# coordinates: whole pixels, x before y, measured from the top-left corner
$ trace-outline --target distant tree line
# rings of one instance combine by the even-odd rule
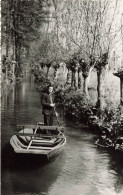
[[[12,60],[14,60],[19,68],[24,59],[34,65],[38,64],[42,70],[45,67],[47,67],[47,78],[49,73],[50,67],[53,67],[55,76],[61,62],[65,63],[68,70],[68,80],[71,76],[71,87],[76,90],[81,89],[87,97],[88,95],[88,87],[91,73],[94,68],[97,73],[97,105],[101,110],[102,106],[102,94],[103,75],[105,72],[114,45],[119,41],[121,32],[122,26],[117,17],[121,17],[121,13],[119,13],[120,0],[111,1],[107,0],[92,1],[74,0],[63,1],[57,0],[50,1],[38,0],[6,0],[2,2],[2,41],[6,46],[6,57],[12,55]]]

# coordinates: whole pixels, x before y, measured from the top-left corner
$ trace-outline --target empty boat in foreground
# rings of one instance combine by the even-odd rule
[[[11,145],[16,153],[24,153],[35,154],[39,154],[47,157],[47,159],[50,159],[61,152],[63,148],[66,143],[66,138],[63,133],[63,127],[52,126],[34,125],[30,126],[32,127],[28,127],[26,124],[26,129],[24,126],[23,130],[20,131],[16,133],[11,137],[10,142]]]

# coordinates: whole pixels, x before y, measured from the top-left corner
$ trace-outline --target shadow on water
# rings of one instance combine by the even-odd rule
[[[41,168],[41,167],[45,166],[54,160],[56,158],[54,158],[49,161],[48,160],[45,156],[38,155],[32,154],[19,154],[15,153],[13,149],[9,143],[2,149],[1,154],[2,160],[1,162],[2,170],[6,169],[7,171],[7,169],[11,171],[16,171],[22,169],[20,170],[26,171],[24,170],[29,171],[31,171],[35,169]]]
[[[8,194],[12,195],[17,194],[23,194],[27,193],[31,194],[33,193],[42,195],[47,194],[47,191],[49,187],[57,178],[62,167],[61,161],[62,155],[57,156],[52,159],[49,161],[45,158],[39,155],[18,154],[14,153],[13,149],[10,145],[9,142],[2,150],[2,189],[3,195],[8,195]]]

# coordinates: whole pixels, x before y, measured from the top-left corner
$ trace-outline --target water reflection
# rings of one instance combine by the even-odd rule
[[[76,127],[66,121],[65,132],[67,139],[67,144],[62,153],[53,161],[49,163],[45,159],[41,159],[40,156],[31,156],[15,154],[10,146],[9,141],[14,132],[17,131],[17,124],[32,124],[42,120],[40,100],[39,94],[35,91],[34,78],[29,74],[27,74],[24,80],[13,88],[13,93],[6,95],[2,105],[2,195],[12,195],[19,194],[23,195],[27,194],[29,195],[33,194],[48,195],[91,195],[123,195],[123,156],[119,153],[114,153],[114,151],[96,147],[94,144],[96,137],[86,126]]]
[[[75,142],[75,139],[74,142],[74,147],[73,145],[73,141],[74,137],[72,140],[70,138],[69,144],[66,149],[67,155],[66,161],[57,180],[50,188],[48,194],[50,195],[54,194],[52,195],[61,194],[59,195],[68,194],[72,195],[76,194],[80,195],[82,194],[87,195],[91,194],[98,195],[104,195],[113,193],[114,194],[118,194],[117,189],[119,188],[119,194],[123,194],[122,188],[123,174],[121,179],[120,177],[119,179],[119,175],[117,171],[112,171],[112,168],[110,171],[110,166],[111,166],[113,162],[111,158],[110,159],[110,154],[105,151],[101,151],[94,147],[93,143],[91,141],[94,137],[91,135],[86,133],[80,137],[80,132],[76,132],[76,136],[78,133],[78,137],[79,141]],[[116,190],[116,184],[119,180],[121,184],[121,186],[117,186]],[[114,167],[118,167],[116,163]],[[70,130],[70,137],[71,135],[71,128]],[[121,168],[119,167],[119,171],[121,171]],[[69,148],[73,148],[73,150],[71,149]],[[64,186],[64,188],[61,187]]]

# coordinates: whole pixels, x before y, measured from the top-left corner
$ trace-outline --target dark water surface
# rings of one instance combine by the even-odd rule
[[[22,82],[14,87],[11,94],[5,96],[2,102],[2,142],[1,146],[2,152],[2,195],[13,195],[17,194],[24,195],[123,195],[123,156],[119,153],[114,153],[114,151],[110,151],[105,149],[96,147],[94,143],[96,136],[90,132],[86,126],[76,127],[66,122],[65,124],[65,134],[67,138],[67,143],[64,149],[58,157],[53,162],[48,162],[40,158],[40,156],[30,156],[15,154],[9,143],[10,138],[17,129],[17,124],[33,124],[39,121],[42,121],[40,98],[35,89],[34,78],[28,73]],[[63,119],[61,123],[64,123]]]

